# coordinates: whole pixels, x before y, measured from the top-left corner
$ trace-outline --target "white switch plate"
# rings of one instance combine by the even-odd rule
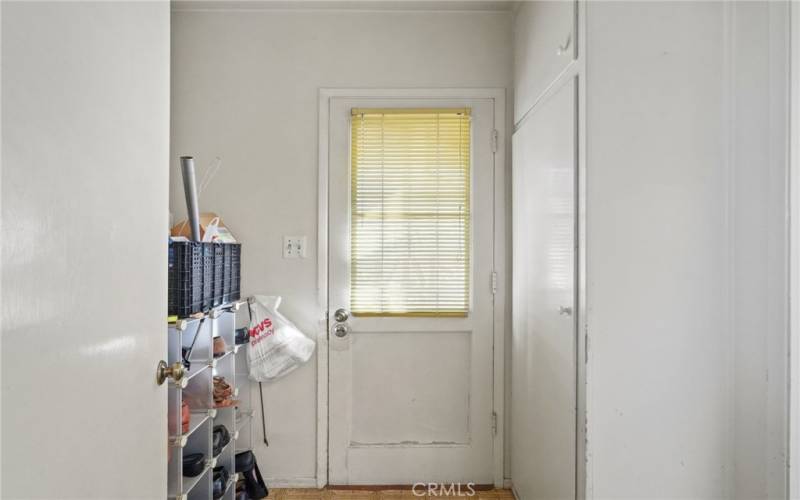
[[[306,257],[306,236],[284,236],[283,241],[283,258],[289,259],[302,258]]]

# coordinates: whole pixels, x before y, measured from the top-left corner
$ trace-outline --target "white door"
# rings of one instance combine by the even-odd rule
[[[493,433],[492,426],[493,348],[493,154],[494,104],[493,99],[368,99],[332,98],[330,106],[329,151],[329,385],[329,483],[334,484],[411,484],[419,482],[493,483]],[[430,127],[409,125],[407,137],[402,127],[390,130],[391,117],[363,133],[364,144],[353,141],[353,119],[365,124],[372,111],[413,109],[421,113],[461,109],[470,118],[459,125],[464,142],[454,154],[447,153],[453,144],[409,146],[402,141],[429,140]],[[355,177],[352,159],[359,143],[371,168]],[[380,158],[369,148],[400,148]],[[430,169],[439,169],[440,185],[431,185]],[[440,137],[453,137],[453,131],[441,125]],[[439,160],[420,159],[438,148]],[[404,161],[389,157],[409,153]],[[453,181],[456,170],[466,177]],[[356,108],[368,111],[353,118]],[[460,205],[463,214],[448,212]],[[378,147],[375,134],[384,134]],[[440,118],[440,124],[457,118]]]
[[[513,136],[513,255],[512,416],[511,466],[514,485],[521,497],[526,500],[575,498],[576,432],[576,403],[575,237],[576,133],[576,86],[573,78],[535,109]]]
[[[167,387],[155,384],[157,362],[166,356],[169,111],[169,2],[4,2],[2,6],[2,122],[2,151],[2,489],[1,498],[102,499],[164,499],[167,491]]]

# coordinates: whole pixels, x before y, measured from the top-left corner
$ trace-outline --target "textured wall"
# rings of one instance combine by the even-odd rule
[[[316,332],[321,313],[317,300],[317,198],[318,88],[327,87],[510,87],[511,74],[510,13],[500,12],[370,12],[265,10],[261,11],[173,11],[172,134],[171,208],[177,221],[185,212],[177,158],[183,154],[193,154],[202,170],[219,155],[224,163],[213,184],[200,196],[201,210],[218,212],[243,244],[243,293],[276,293],[284,296],[283,312],[309,334]],[[258,445],[255,450],[265,476],[294,484],[312,484],[316,473],[316,373],[313,360],[285,378],[264,386],[270,448]],[[309,239],[307,260],[283,260],[281,254],[282,235],[305,235]]]

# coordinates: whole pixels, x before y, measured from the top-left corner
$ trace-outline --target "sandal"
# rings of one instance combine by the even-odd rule
[[[224,339],[220,336],[214,337],[213,342],[213,357],[219,357],[225,354],[227,347]]]

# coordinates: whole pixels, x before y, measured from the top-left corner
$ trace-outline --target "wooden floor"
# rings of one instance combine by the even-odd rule
[[[401,489],[390,487],[383,489],[379,487],[351,489],[336,488],[314,489],[271,489],[268,499],[273,500],[424,500],[447,497],[453,498],[458,497],[456,491],[452,494],[428,495],[426,490],[421,487],[417,487],[417,495],[409,488]],[[461,489],[461,497],[466,499],[485,500],[514,500],[511,490],[501,489],[477,490],[472,497],[468,495],[469,491],[464,484]]]

